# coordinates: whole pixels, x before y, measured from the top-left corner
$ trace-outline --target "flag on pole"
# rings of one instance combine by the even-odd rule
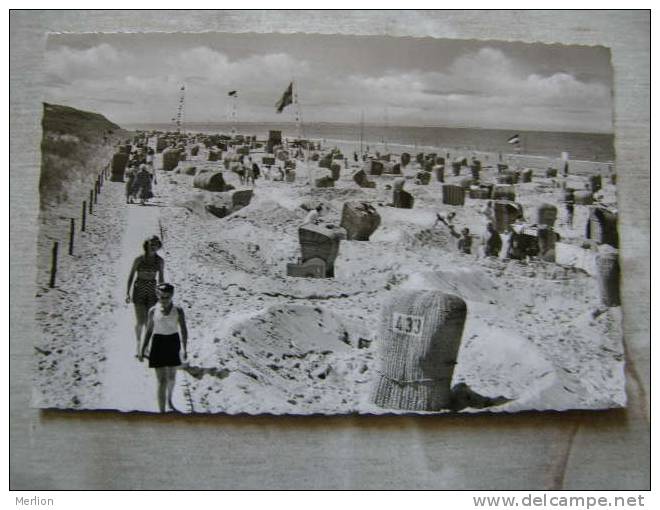
[[[506,141],[510,144],[519,144],[520,142],[520,136],[519,134],[515,134]]]
[[[293,94],[293,83],[291,82],[283,94],[280,100],[276,104],[276,112],[280,114],[287,105],[292,104]]]
[[[237,90],[233,90],[228,92],[228,96],[236,97],[237,95]]]

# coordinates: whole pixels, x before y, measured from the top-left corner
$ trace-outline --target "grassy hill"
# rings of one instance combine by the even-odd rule
[[[43,134],[41,144],[42,158],[39,188],[42,207],[46,204],[60,204],[76,197],[75,188],[85,187],[85,191],[100,170],[109,162],[116,143],[128,137],[130,133],[121,129],[118,125],[111,122],[101,114],[79,110],[71,107],[44,103],[44,111],[42,121]]]

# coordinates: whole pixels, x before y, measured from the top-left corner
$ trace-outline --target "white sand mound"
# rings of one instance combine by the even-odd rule
[[[305,214],[302,210],[298,211],[282,205],[278,200],[266,199],[261,198],[257,190],[255,197],[250,204],[233,215],[231,228],[239,228],[239,223],[247,223],[262,227],[276,227],[281,230],[291,230],[292,228],[296,231]]]
[[[552,362],[535,345],[514,329],[508,329],[492,326],[486,318],[488,311],[481,309],[485,306],[474,302],[468,302],[468,315],[452,384],[466,383],[475,391],[485,396],[493,397],[501,395],[513,400],[527,399],[532,401],[550,386],[557,377],[557,371]]]
[[[487,303],[502,298],[498,285],[492,281],[486,272],[478,269],[464,268],[459,267],[441,271],[413,273],[403,287],[407,289],[430,289],[439,290],[456,295],[467,301]]]
[[[276,305],[257,313],[235,316],[228,322],[219,322],[215,339],[211,342],[203,342],[204,350],[198,353],[202,359],[215,359],[214,373],[223,369],[222,391],[216,391],[216,387],[208,377],[196,383],[195,392],[203,394],[200,400],[214,410],[255,412],[264,408],[259,402],[246,402],[240,396],[251,395],[260,399],[266,395],[274,410],[288,409],[292,412],[304,412],[312,402],[316,411],[348,411],[357,399],[356,390],[371,379],[368,365],[371,358],[370,341],[358,333],[361,329],[359,325],[348,321],[322,307],[294,305]]]

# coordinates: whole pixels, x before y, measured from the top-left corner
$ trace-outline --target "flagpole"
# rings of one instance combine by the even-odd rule
[[[385,132],[383,140],[384,142],[384,153],[388,153],[388,146],[387,141],[388,137],[388,133],[387,133],[389,125],[389,120],[388,109],[389,108],[385,107]]]
[[[176,121],[177,133],[180,133],[183,120],[184,109],[185,95],[185,83],[181,86],[180,90],[179,107],[178,105]]]
[[[231,96],[232,98],[232,135],[236,136],[237,128],[237,93]]]
[[[360,143],[360,158],[362,158],[363,154],[364,124],[364,110],[363,108],[361,112],[360,123],[360,139],[359,137]]]
[[[296,106],[295,111],[295,116],[297,128],[297,136],[299,140],[303,139],[302,118],[302,109],[299,101],[298,94],[298,88],[295,79],[292,79],[292,83],[293,101]]]
[[[297,129],[297,137],[299,141],[303,140],[304,134],[303,128],[302,111],[298,96],[298,87],[294,76],[292,78],[292,98],[295,105],[295,114]],[[303,153],[305,160],[305,164],[307,171],[308,185],[312,186],[312,178],[311,169],[309,165],[309,148],[305,142]]]

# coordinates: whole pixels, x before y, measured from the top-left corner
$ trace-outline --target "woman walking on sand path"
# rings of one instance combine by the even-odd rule
[[[143,330],[147,322],[147,316],[149,309],[159,302],[156,293],[156,277],[160,285],[164,280],[164,261],[157,253],[163,245],[157,236],[152,236],[143,243],[144,254],[139,256],[134,261],[129,276],[127,286],[126,303],[133,301],[136,321],[135,327],[136,343],[136,358],[140,355],[139,346]]]
[[[158,383],[157,400],[160,412],[166,412],[166,403],[172,411],[176,411],[172,402],[172,398],[177,368],[187,360],[187,345],[188,333],[183,309],[173,303],[174,286],[164,282],[157,287],[158,303],[149,310],[147,325],[138,357],[141,362],[144,358],[147,349],[151,343],[148,356],[149,362],[149,367],[155,369]]]
[[[134,168],[129,166],[129,167],[126,173],[126,182],[125,186],[126,204],[133,203],[133,199],[135,192],[135,178],[136,172]]]

